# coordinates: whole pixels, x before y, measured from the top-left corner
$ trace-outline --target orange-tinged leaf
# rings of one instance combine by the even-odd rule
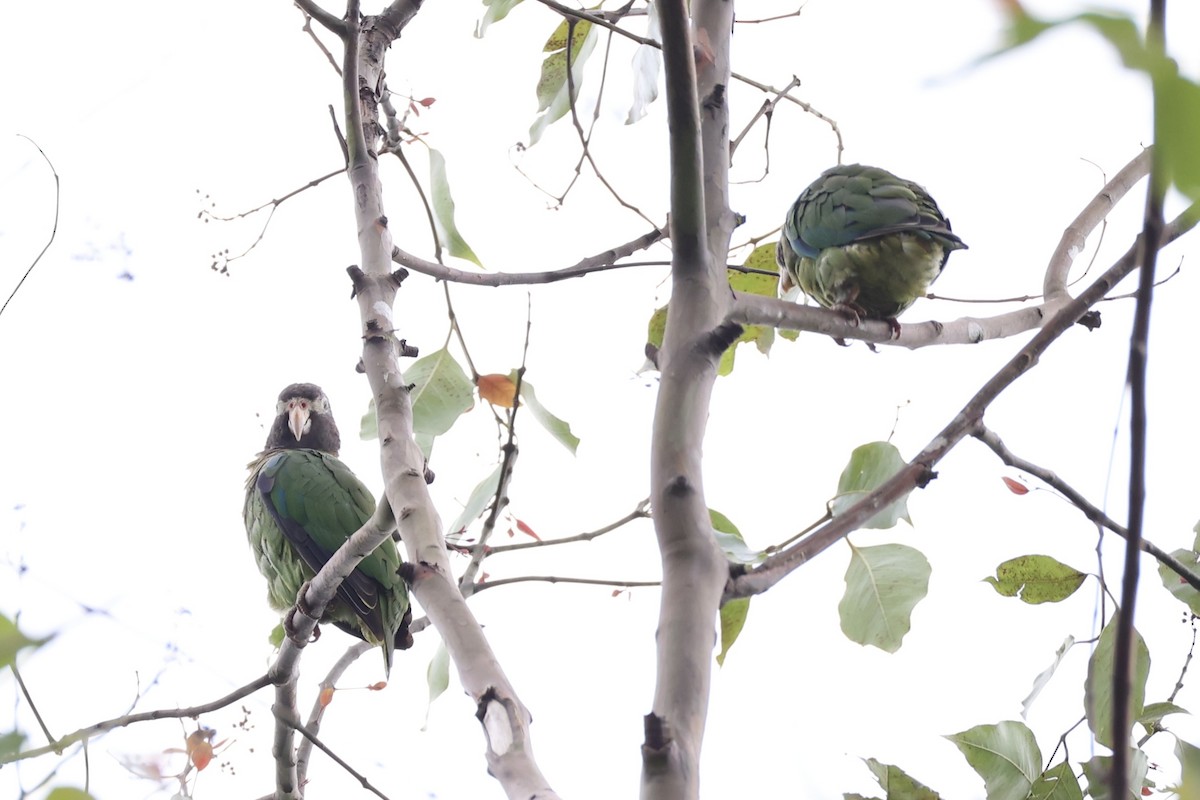
[[[334,687],[328,686],[322,688],[319,697],[319,702],[322,708],[327,707],[332,701],[335,691]]]
[[[515,400],[516,392],[516,384],[506,375],[496,374],[480,375],[476,383],[481,399],[498,406],[512,408]]]
[[[197,770],[203,770],[211,762],[213,755],[213,747],[210,740],[216,735],[213,729],[201,727],[189,734],[186,740],[186,751],[189,759]]]
[[[541,541],[540,537],[535,533],[529,525],[519,518],[515,518],[518,530],[537,541]]]
[[[384,689],[388,685],[386,681],[379,681],[367,687],[370,691],[380,691]]]
[[[1001,478],[1011,492],[1017,495],[1024,495],[1029,492],[1029,488],[1019,481],[1005,476]]]

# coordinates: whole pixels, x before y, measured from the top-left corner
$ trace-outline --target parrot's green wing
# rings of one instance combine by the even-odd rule
[[[776,255],[781,271],[781,286],[797,285],[822,306],[846,310],[857,316],[892,320],[925,293],[940,273],[951,251],[966,248],[930,195],[922,187],[882,169],[860,165],[844,165],[827,170],[805,189],[788,211]]]
[[[291,607],[303,582],[312,578],[338,548],[370,518],[376,506],[373,496],[347,466],[330,454],[308,449],[266,451],[252,466],[244,511],[248,536],[261,572],[268,578],[270,605],[280,611]],[[389,670],[394,648],[406,646],[409,611],[406,586],[397,573],[401,560],[394,541],[389,538],[357,566],[341,585],[321,620],[383,647]]]

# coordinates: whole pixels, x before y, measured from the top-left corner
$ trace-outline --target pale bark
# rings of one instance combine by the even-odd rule
[[[392,316],[401,276],[391,274],[392,234],[384,209],[374,144],[376,131],[383,130],[376,122],[386,52],[419,4],[396,2],[378,17],[366,17],[356,26],[357,12],[352,13],[344,66],[349,170],[362,267],[351,271],[363,323],[363,368],[369,379],[377,411],[382,470],[386,496],[394,512],[409,561],[403,571],[414,595],[440,632],[466,692],[475,700],[486,738],[488,765],[510,798],[556,798],[534,761],[529,731],[530,715],[518,698],[456,586],[442,535],[442,523],[426,488],[423,457],[412,436],[412,409],[399,358],[404,353],[395,333],[403,324]]]
[[[695,798],[699,796],[699,762],[709,695],[717,613],[729,566],[715,542],[704,496],[701,455],[717,361],[737,326],[721,326],[732,300],[724,270],[733,220],[727,205],[728,163],[728,112],[724,94],[729,80],[728,40],[732,24],[732,2],[696,0],[691,31],[684,0],[660,3],[671,150],[671,192],[672,290],[663,345],[657,359],[661,377],[652,437],[651,506],[662,560],[663,584],[658,628],[656,683],[652,711],[644,721],[642,798]]]

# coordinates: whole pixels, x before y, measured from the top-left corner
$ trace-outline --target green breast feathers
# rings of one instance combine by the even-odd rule
[[[375,509],[375,498],[349,468],[335,456],[339,442],[326,397],[310,383],[289,386],[280,397],[279,412],[263,452],[251,463],[243,514],[250,545],[261,573],[267,578],[269,605],[280,612],[295,606],[298,591],[329,559],[335,551],[370,518]],[[392,538],[388,538],[345,579],[320,620],[383,648],[386,668],[390,670],[393,651],[411,645],[408,623],[411,617],[406,586],[397,572],[402,560]]]

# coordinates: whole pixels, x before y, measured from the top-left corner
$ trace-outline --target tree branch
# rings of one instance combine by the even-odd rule
[[[295,5],[311,17],[316,20],[324,27],[341,38],[345,41],[351,33],[346,20],[339,19],[321,7],[313,0],[294,0]]]
[[[490,588],[495,588],[503,585],[528,582],[543,582],[553,584],[561,583],[583,585],[605,586],[625,588],[656,587],[661,585],[661,581],[627,581],[568,577],[551,575],[543,576],[526,575],[516,577],[482,581],[474,585],[474,593],[476,594]]]
[[[640,502],[635,509],[621,519],[595,530],[565,537],[489,547],[488,555],[492,556],[502,553],[534,548],[547,547],[564,544],[586,542],[613,531],[637,519],[642,519],[650,516],[648,499]]]
[[[806,306],[774,298],[735,292],[734,303],[728,318],[732,322],[823,333],[838,338],[855,339],[913,349],[938,344],[974,344],[991,339],[1002,338],[1040,327],[1045,320],[1052,318],[1070,303],[1069,294],[1057,292],[1040,304],[989,317],[963,317],[950,322],[905,322],[898,337],[894,337],[888,323],[865,319],[857,326],[835,312],[814,306]],[[1105,187],[1065,232],[1047,271],[1056,270],[1062,257],[1073,257],[1070,243],[1080,235],[1080,219],[1087,219],[1093,227],[1101,221],[1089,209],[1115,201],[1128,190],[1128,179],[1132,173],[1146,174],[1148,165],[1140,155]],[[1193,204],[1164,228],[1161,246],[1164,247],[1192,230],[1200,219],[1200,204]],[[1132,253],[1128,251],[1118,263],[1127,263],[1122,277],[1132,271]]]
[[[1042,352],[1077,321],[1091,306],[1098,302],[1122,279],[1137,267],[1137,244],[1075,299],[1065,304],[1021,350],[995,375],[987,382],[945,428],[902,470],[862,500],[808,537],[751,569],[732,576],[724,600],[762,593],[797,568],[915,488],[923,486],[936,475],[932,469],[958,442],[973,431],[990,403],[1005,389],[1037,364]],[[1200,217],[1200,202],[1187,208],[1167,229],[1182,234],[1195,225]]]
[[[381,463],[386,495],[399,523],[399,530],[409,561],[400,568],[414,595],[443,638],[464,688],[489,715],[481,718],[489,742],[488,765],[510,798],[556,798],[534,761],[528,727],[529,717],[487,643],[486,638],[455,585],[442,534],[442,525],[425,483],[424,459],[413,437],[411,402],[399,363],[398,340],[393,332],[401,327],[392,315],[401,274],[390,274],[393,240],[384,209],[377,160],[367,138],[384,129],[377,122],[386,51],[418,8],[414,2],[396,1],[380,16],[363,19],[359,38],[349,38],[344,66],[348,124],[347,138],[351,155],[350,180],[363,269],[351,269],[362,322],[363,349],[361,365],[368,378],[377,410]],[[500,742],[497,709],[506,710],[506,738]]]
[[[44,746],[14,753],[0,754],[0,765],[53,753],[60,754],[68,747],[78,742],[85,742],[99,734],[139,722],[175,718],[181,719],[194,718],[228,706],[271,684],[272,680],[268,673],[225,696],[210,702],[185,708],[163,709],[126,715],[96,723],[68,734]]]
[[[1005,464],[1033,475],[1062,495],[1073,505],[1081,511],[1088,520],[1115,533],[1124,539],[1128,539],[1128,530],[1113,520],[1052,471],[1017,456],[1009,449],[995,432],[985,426],[981,421],[971,435],[989,447]],[[1200,592],[1200,576],[1190,570],[1183,564],[1153,543],[1143,538],[1139,544],[1139,548],[1166,566]]]
[[[1156,264],[1164,227],[1163,206],[1168,180],[1159,148],[1152,150],[1152,161],[1141,236],[1138,243],[1139,283],[1130,343],[1127,376],[1130,398],[1130,459],[1128,491],[1128,530],[1124,558],[1121,599],[1116,616],[1117,625],[1113,656],[1112,697],[1113,752],[1109,791],[1114,798],[1128,791],[1130,729],[1133,724],[1131,703],[1134,638],[1134,620],[1140,569],[1139,550],[1143,532],[1145,497],[1146,430],[1148,413],[1146,392],[1149,326]],[[1164,57],[1166,0],[1150,0],[1146,45],[1160,58]],[[1156,141],[1162,138],[1162,120],[1166,114],[1163,96],[1156,85],[1153,94]]]
[[[409,269],[444,281],[481,286],[497,286],[545,284],[584,276],[595,272],[639,266],[638,264],[616,264],[617,260],[649,247],[663,238],[665,232],[661,229],[657,229],[608,250],[585,258],[576,264],[562,269],[541,272],[519,273],[484,273],[460,270],[422,259],[394,246],[391,260]]]
[[[656,640],[656,681],[652,712],[645,717],[641,798],[697,798],[699,794],[699,762],[710,689],[716,615],[728,564],[715,542],[703,491],[701,453],[717,362],[732,328],[723,324],[731,299],[725,268],[734,218],[728,207],[729,124],[725,94],[729,78],[729,37],[732,26],[732,3],[715,0],[696,0],[690,5],[694,16],[690,29],[686,0],[660,1],[670,152],[670,218],[672,249],[672,285],[667,324],[658,360],[661,376],[653,426],[651,453],[651,506],[662,563],[662,593]]]
[[[1043,295],[1048,302],[1065,295],[1067,291],[1067,279],[1075,258],[1083,251],[1087,238],[1137,182],[1147,175],[1150,169],[1152,151],[1148,147],[1132,160],[1114,176],[1084,208],[1065,230],[1048,264],[1044,278]]]

